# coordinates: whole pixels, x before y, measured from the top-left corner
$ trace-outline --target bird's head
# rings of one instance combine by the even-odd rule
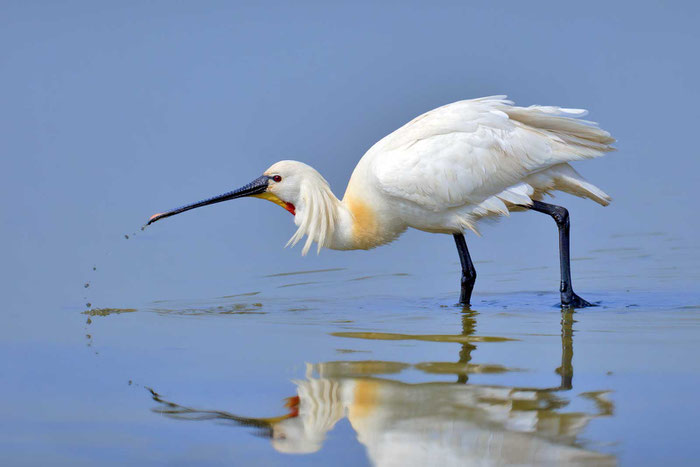
[[[303,193],[306,186],[313,185],[328,185],[324,178],[314,169],[306,164],[296,161],[284,160],[276,163],[266,170],[262,175],[251,182],[235,190],[207,199],[171,210],[153,215],[149,220],[147,226],[161,219],[175,215],[192,209],[233,199],[251,196],[268,200],[282,207],[295,216],[297,208],[303,201]]]

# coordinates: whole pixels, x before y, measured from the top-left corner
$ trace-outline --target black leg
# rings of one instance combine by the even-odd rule
[[[561,276],[560,293],[561,291],[561,306],[567,308],[578,308],[590,306],[594,306],[574,293],[572,285],[570,266],[570,227],[569,214],[567,209],[563,207],[542,202],[535,200],[529,208],[535,211],[550,215],[555,221],[557,225],[559,233],[560,264]]]
[[[476,277],[476,272],[469,254],[466,242],[463,234],[454,234],[454,237],[458,252],[462,269],[461,283],[460,302],[461,305],[470,305],[470,300]]]

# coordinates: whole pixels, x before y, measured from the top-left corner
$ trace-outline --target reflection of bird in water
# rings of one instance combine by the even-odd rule
[[[261,428],[270,436],[273,447],[282,453],[310,453],[320,449],[327,434],[340,419],[347,417],[372,462],[377,465],[533,465],[593,463],[597,465],[615,465],[614,457],[586,449],[579,444],[579,436],[591,418],[612,415],[612,404],[603,392],[584,394],[597,405],[595,413],[563,411],[569,402],[561,393],[571,388],[571,320],[564,319],[562,331],[562,365],[557,371],[561,376],[561,385],[547,388],[525,388],[440,382],[409,384],[394,380],[376,378],[372,375],[397,373],[412,365],[394,362],[329,362],[307,366],[307,379],[295,381],[298,395],[287,400],[288,414],[268,419],[242,417],[223,411],[206,411],[189,408],[165,401],[154,392],[154,399],[166,407],[157,411],[176,418],[227,420],[237,424]],[[419,364],[413,368],[424,368]]]
[[[192,409],[165,401],[154,392],[154,400],[168,405],[163,413],[177,418],[227,420],[238,424],[262,428],[270,436],[274,449],[287,453],[312,453],[321,448],[327,434],[340,419],[347,417],[374,465],[534,465],[592,463],[599,465],[615,465],[614,458],[576,446],[577,437],[592,418],[610,414],[611,404],[602,393],[590,395],[601,411],[594,414],[559,411],[569,402],[548,391],[491,386],[432,383],[408,384],[390,380],[362,377],[321,377],[296,381],[298,397],[289,399],[290,414],[267,419],[241,417],[224,411],[207,411]],[[319,363],[308,368],[322,374],[334,366]]]
[[[369,249],[391,242],[409,227],[429,232],[453,234],[462,267],[460,303],[469,304],[476,274],[463,234],[467,230],[477,231],[478,220],[527,209],[548,214],[556,221],[559,231],[561,279],[561,304],[565,307],[581,307],[591,305],[576,295],[572,289],[569,253],[569,215],[565,208],[541,202],[542,196],[554,191],[562,191],[607,205],[611,199],[604,192],[588,182],[568,164],[573,161],[597,157],[611,150],[612,137],[594,124],[576,118],[586,114],[583,110],[540,106],[516,107],[502,95],[458,102],[435,109],[416,118],[372,146],[355,168],[342,201],[335,197],[324,178],[310,166],[297,161],[282,161],[273,165],[259,178],[232,192],[152,216],[148,223],[195,208],[246,196],[253,196],[270,200],[293,214],[298,230],[290,240],[292,245],[307,237],[303,250],[304,255],[315,240],[319,250],[323,247],[340,250]]]

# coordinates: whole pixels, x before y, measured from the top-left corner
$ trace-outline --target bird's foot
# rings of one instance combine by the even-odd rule
[[[570,309],[590,307],[597,306],[597,305],[589,302],[580,297],[576,294],[572,292],[569,297],[562,294],[561,301],[561,307],[565,309]]]

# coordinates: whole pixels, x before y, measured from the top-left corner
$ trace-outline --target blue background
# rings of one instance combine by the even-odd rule
[[[137,229],[153,213],[234,188],[254,178],[275,161],[291,157],[317,167],[340,197],[355,163],[374,142],[423,111],[459,99],[506,93],[520,105],[547,104],[584,108],[619,140],[619,151],[599,160],[581,163],[576,168],[615,198],[609,209],[565,196],[559,199],[572,209],[574,255],[602,245],[609,235],[642,232],[695,236],[698,225],[696,210],[700,164],[693,138],[698,130],[698,6],[692,2],[524,2],[423,4],[403,2],[335,4],[318,3],[146,2],[3,2],[0,24],[2,83],[0,90],[0,204],[0,240],[5,247],[0,285],[16,307],[37,284],[63,283],[50,294],[63,305],[74,300],[68,279],[78,285],[93,262],[106,266],[112,286],[146,298],[171,295],[170,281],[187,280],[189,296],[205,295],[251,273],[251,267],[266,272],[393,263],[399,271],[457,259],[451,239],[412,231],[395,243],[371,252],[328,252],[301,259],[297,250],[281,249],[294,230],[290,215],[270,204],[248,199],[188,213],[146,231],[135,248],[115,241]],[[556,263],[554,226],[541,216],[518,214],[470,242],[475,260],[494,260],[504,268],[514,255],[533,265]],[[120,256],[119,264],[106,264],[103,256],[108,250]]]
[[[4,300],[0,338],[3,373],[10,376],[2,398],[13,401],[2,412],[10,431],[48,459],[77,465],[73,452],[55,450],[56,429],[75,442],[67,423],[95,433],[84,462],[103,456],[107,438],[120,445],[119,433],[135,428],[125,413],[137,397],[114,384],[131,379],[172,389],[180,383],[188,398],[211,408],[209,377],[226,385],[250,383],[242,397],[274,400],[294,394],[290,379],[304,373],[302,362],[333,359],[335,341],[317,329],[289,324],[319,318],[313,314],[278,318],[296,330],[267,323],[248,332],[229,321],[185,321],[148,314],[110,316],[84,332],[84,306],[126,308],[161,300],[194,300],[198,310],[205,298],[256,291],[275,297],[320,297],[366,296],[433,297],[447,305],[456,300],[459,266],[451,237],[410,231],[393,244],[368,252],[324,252],[300,258],[300,248],[282,249],[295,229],[290,214],[268,202],[246,199],[197,210],[139,230],[151,214],[233,189],[255,178],[278,159],[297,159],[318,168],[340,198],[355,163],[374,142],[426,110],[457,100],[504,93],[521,105],[537,104],[590,109],[589,117],[618,138],[618,151],[575,167],[614,198],[608,208],[564,195],[555,198],[571,210],[574,282],[583,298],[615,300],[623,292],[663,291],[667,297],[698,292],[700,282],[697,207],[700,159],[695,141],[700,126],[698,2],[184,2],[0,1],[0,292]],[[607,425],[599,424],[606,440],[635,429],[658,430],[647,438],[632,431],[624,452],[636,461],[665,456],[659,446],[679,448],[697,417],[679,404],[696,385],[698,370],[665,344],[684,345],[682,356],[698,352],[694,321],[682,315],[660,335],[653,311],[641,336],[622,333],[618,366],[633,373],[616,387],[638,404]],[[558,290],[556,226],[547,217],[525,212],[483,229],[483,238],[467,235],[479,274],[474,297],[503,292]],[[592,334],[578,339],[591,359],[582,366],[593,375],[610,355],[592,323]],[[384,277],[373,281],[339,282],[320,274],[312,283],[272,274],[341,267],[350,278]],[[672,383],[689,371],[694,379],[658,388],[654,412],[645,405],[653,398],[638,388],[657,379],[661,367]],[[697,298],[660,299],[642,295],[624,296],[630,305],[663,302],[697,311]],[[157,463],[173,438],[165,434],[151,445],[140,446]],[[134,413],[151,423],[148,398],[139,392]],[[636,319],[617,316],[600,324],[624,330]],[[332,299],[328,320],[353,317]],[[493,361],[539,356],[507,350]],[[548,332],[558,340],[558,318],[546,316]],[[450,315],[433,326],[454,333]],[[246,435],[238,443],[254,442],[268,450],[267,442]],[[222,367],[239,372],[235,379],[217,375]],[[189,427],[178,427],[181,440],[193,436]],[[245,364],[248,352],[264,365]],[[584,390],[608,385],[581,381]],[[260,329],[271,329],[270,345]],[[489,329],[488,317],[482,316],[481,329]],[[247,350],[264,341],[265,349]]]

